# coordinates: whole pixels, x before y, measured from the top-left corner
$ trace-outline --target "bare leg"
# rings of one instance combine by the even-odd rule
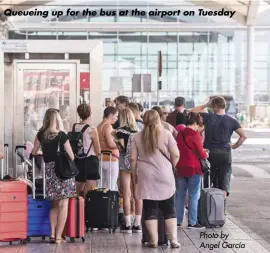
[[[169,236],[171,240],[171,243],[178,243],[177,234],[177,220],[176,218],[172,218],[170,219],[166,219],[165,221],[168,233],[169,233]]]
[[[58,214],[58,206],[57,201],[51,201],[50,216],[50,221],[51,235],[52,243],[55,239],[56,231],[57,220]]]
[[[131,226],[131,216],[130,218],[131,210],[130,200],[131,196],[130,185],[131,178],[130,173],[123,170],[120,170],[120,177],[121,185],[123,196],[123,205],[124,213],[126,224],[127,227]]]
[[[84,193],[85,185],[85,183],[83,182],[75,182],[76,186],[76,191],[78,196],[82,196],[82,193]]]
[[[67,219],[68,209],[69,199],[64,199],[59,201],[58,202],[58,216],[56,230],[56,241],[57,243],[61,242],[62,238],[62,236],[65,225]]]
[[[133,184],[131,179],[130,181],[130,190],[131,194],[130,201],[131,210],[130,212],[132,216],[135,216],[135,201],[133,191]]]
[[[150,239],[149,246],[152,247],[157,247],[158,243],[158,221],[156,220],[147,220],[145,221],[147,229],[149,233]]]
[[[96,187],[96,181],[94,180],[87,180],[84,188],[84,197],[85,197],[88,191],[93,191]]]
[[[133,179],[132,181],[132,190],[135,202],[135,221],[134,226],[136,227],[141,225],[141,220],[143,204],[143,201],[137,198],[137,184],[134,184]]]

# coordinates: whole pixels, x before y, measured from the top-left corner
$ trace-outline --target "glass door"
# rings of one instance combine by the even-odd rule
[[[15,103],[14,110],[14,145],[19,145],[26,144],[31,146],[39,129],[42,127],[43,122],[43,118],[47,109],[52,108],[58,109],[62,118],[64,127],[67,133],[71,128],[72,124],[76,122],[76,108],[78,103],[79,97],[78,93],[79,89],[77,80],[78,66],[78,62],[47,62],[36,62],[26,61],[15,63],[14,70],[16,71],[14,83],[15,87],[14,99]]]

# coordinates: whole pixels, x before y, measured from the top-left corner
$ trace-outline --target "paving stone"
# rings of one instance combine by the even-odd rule
[[[238,228],[239,229],[222,229],[221,231],[216,229],[214,229],[215,232],[221,234],[219,233],[227,234],[228,236],[228,240],[232,239],[251,240],[253,239],[247,234],[242,230]]]
[[[257,252],[262,253],[269,253],[269,251],[267,250],[257,242],[253,240],[248,241],[246,240],[228,240],[227,242],[231,245],[240,245],[240,243],[246,247],[244,248],[233,248],[234,252],[241,253],[253,253]]]
[[[234,251],[230,249],[223,248],[223,243],[225,242],[221,239],[208,240],[206,239],[204,240],[193,240],[193,242],[200,252],[206,253],[211,252],[229,253],[233,253]]]
[[[142,234],[133,234],[129,235],[120,233],[119,230],[113,234],[109,234],[107,230],[101,230],[103,231],[92,232],[88,232],[85,236],[86,241],[83,244],[80,239],[77,239],[75,243],[70,243],[67,237],[67,242],[59,245],[53,244],[49,244],[47,239],[44,242],[39,238],[32,239],[31,243],[24,245],[20,245],[19,242],[15,242],[11,247],[8,243],[0,243],[0,253],[160,253],[164,252],[167,253],[171,252],[171,247],[159,247],[156,249],[151,249],[146,247],[141,244]],[[253,252],[265,253],[269,252],[270,248],[258,235],[252,232],[246,233],[235,224],[238,220],[228,218],[223,228],[219,228],[198,230],[187,229],[185,220],[184,228],[178,228],[178,239],[181,244],[181,248],[172,250],[175,253],[196,253],[200,252],[205,253],[230,253],[234,252],[245,253],[255,253]],[[246,248],[233,249],[229,248],[224,248],[227,244],[238,244],[241,242]],[[216,244],[219,248],[210,249],[205,247]],[[224,234],[229,234],[225,245],[224,238]],[[209,235],[214,235],[218,238],[209,238]]]

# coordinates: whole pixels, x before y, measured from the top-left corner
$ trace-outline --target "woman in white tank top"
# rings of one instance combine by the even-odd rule
[[[79,105],[77,109],[78,114],[82,121],[74,126],[77,133],[83,130],[83,139],[84,153],[86,154],[86,158],[80,159],[75,160],[77,166],[79,170],[79,173],[75,179],[76,181],[76,186],[77,194],[85,196],[87,192],[96,188],[96,180],[100,180],[99,167],[99,163],[98,156],[100,153],[100,146],[98,134],[96,127],[90,125],[91,119],[91,110],[90,105],[84,103]]]

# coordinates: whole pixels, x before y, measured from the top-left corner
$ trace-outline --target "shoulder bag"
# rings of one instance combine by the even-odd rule
[[[187,148],[196,156],[200,163],[201,167],[202,173],[204,173],[208,171],[210,171],[210,164],[208,160],[207,159],[203,159],[199,156],[187,145],[183,132],[181,134],[184,142]]]
[[[60,148],[61,136],[61,132],[60,135],[58,143],[58,147],[55,165],[55,171],[56,175],[59,179],[66,180],[76,177],[78,175],[79,171],[74,162],[75,161],[71,161],[71,160],[66,152]]]

